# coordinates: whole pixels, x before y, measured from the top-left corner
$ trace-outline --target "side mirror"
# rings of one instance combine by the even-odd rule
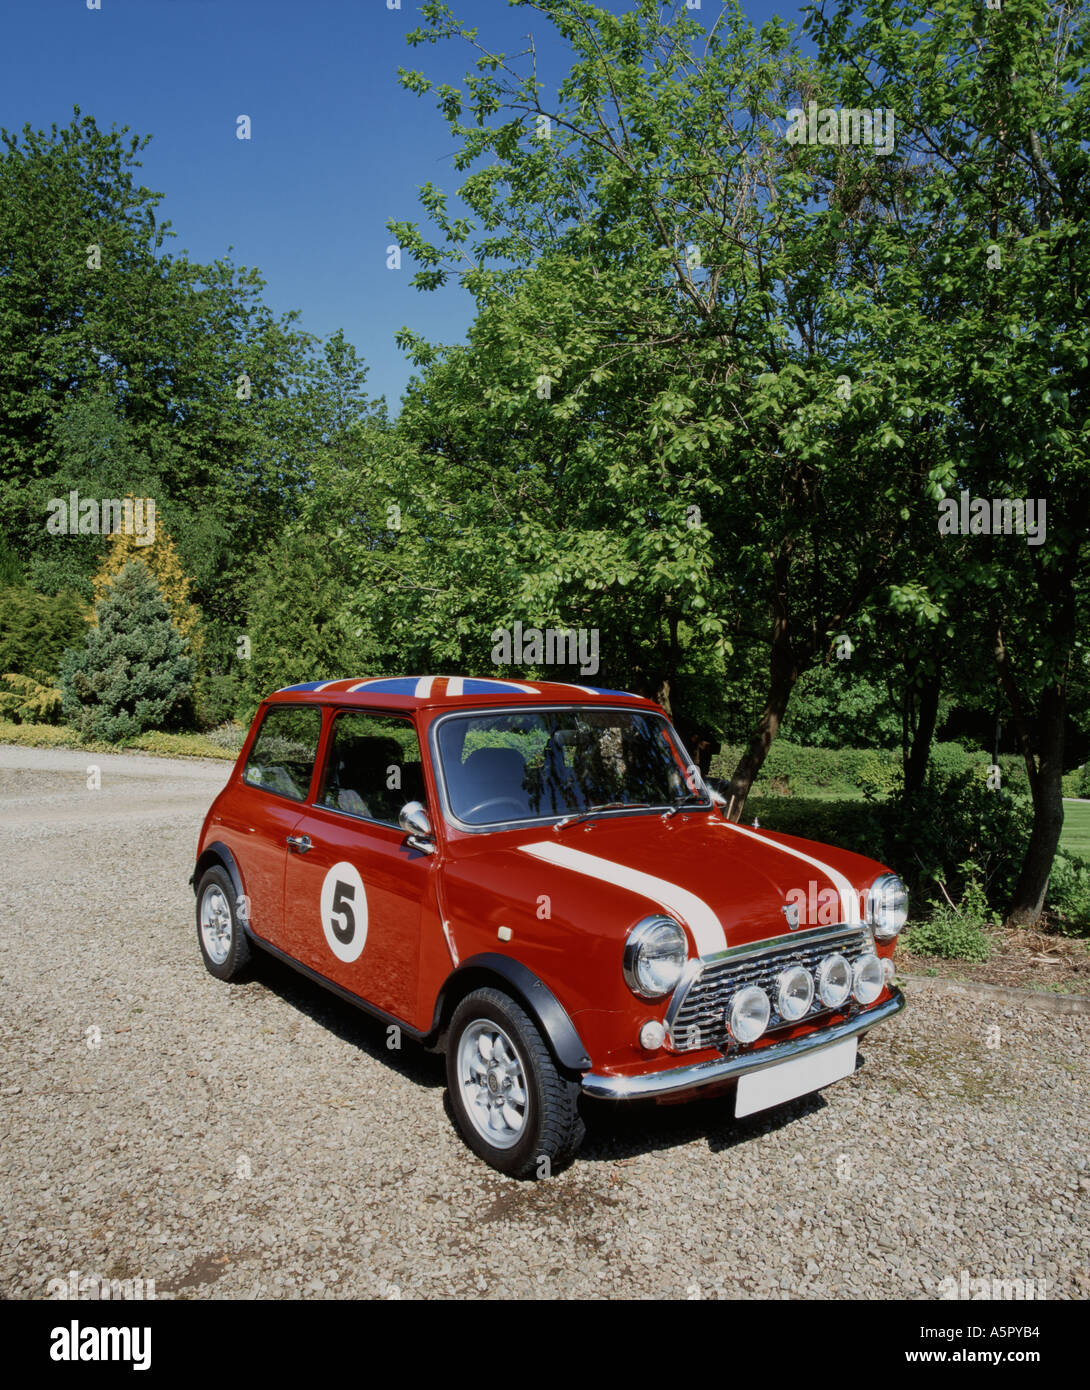
[[[430,821],[425,807],[418,801],[410,801],[404,805],[399,813],[399,826],[406,834],[410,846],[422,852],[430,854],[435,852]]]

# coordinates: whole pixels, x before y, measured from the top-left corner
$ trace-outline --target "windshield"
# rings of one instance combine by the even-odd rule
[[[508,710],[448,717],[438,723],[437,744],[450,807],[458,821],[475,826],[577,815],[597,809],[612,810],[649,806],[660,809],[684,802],[692,806],[710,806],[703,783],[685,755],[667,721],[647,711],[572,707],[546,710]]]

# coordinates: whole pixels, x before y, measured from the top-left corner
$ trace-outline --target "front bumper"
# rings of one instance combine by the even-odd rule
[[[594,1098],[620,1100],[654,1098],[697,1090],[703,1087],[735,1079],[746,1073],[757,1071],[817,1050],[850,1036],[862,1033],[900,1011],[906,1004],[902,992],[892,987],[892,997],[881,1004],[874,1006],[839,1024],[738,1057],[704,1062],[636,1076],[614,1076],[589,1073],[583,1077],[582,1086],[584,1093]]]

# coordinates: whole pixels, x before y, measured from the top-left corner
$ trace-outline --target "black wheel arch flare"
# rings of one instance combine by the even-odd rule
[[[441,1033],[449,1013],[447,1005],[452,996],[458,1000],[473,987],[475,978],[482,986],[500,982],[530,1014],[560,1065],[573,1072],[583,1072],[593,1065],[587,1049],[566,1010],[546,984],[521,962],[495,952],[484,952],[466,959],[448,976],[436,1002],[432,1033]]]
[[[244,890],[240,871],[231,850],[223,843],[217,841],[207,845],[199,857],[189,881],[196,895],[200,880],[207,869],[217,864],[223,867],[230,878],[236,893],[236,899],[244,895]],[[243,921],[243,927],[248,931],[249,923]]]

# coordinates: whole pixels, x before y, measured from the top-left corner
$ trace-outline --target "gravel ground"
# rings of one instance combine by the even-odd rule
[[[863,1041],[864,1068],[826,1093],[735,1123],[727,1100],[672,1107],[590,1108],[588,1139],[576,1164],[541,1184],[516,1183],[484,1167],[463,1145],[446,1114],[441,1060],[411,1045],[387,1052],[384,1028],[266,959],[250,983],[225,987],[204,972],[196,946],[189,876],[201,815],[229,772],[229,765],[0,747],[0,891],[3,1069],[0,1079],[0,1297],[41,1298],[54,1277],[154,1278],[157,1297],[936,1297],[944,1278],[1035,1279],[1049,1298],[1090,1298],[1089,1017],[1066,1017],[910,986],[909,1010]],[[86,787],[91,764],[101,768],[101,789]]]

